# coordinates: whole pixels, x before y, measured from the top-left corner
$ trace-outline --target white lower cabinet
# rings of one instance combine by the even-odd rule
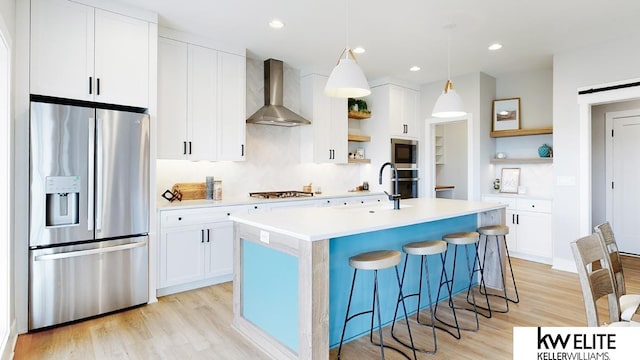
[[[231,280],[233,269],[233,222],[228,220],[228,215],[232,210],[228,208],[202,208],[204,209],[170,210],[164,210],[160,212],[160,240],[158,270],[158,296],[223,282]]]
[[[552,262],[552,254],[553,243],[552,239],[551,208],[552,200],[515,197],[499,196],[492,196],[483,196],[483,201],[503,203],[509,205],[506,209],[506,225],[509,226],[509,235],[507,235],[507,242],[511,256],[539,262],[548,263]]]
[[[229,281],[233,279],[233,259],[234,225],[228,216],[233,213],[256,213],[296,208],[361,204],[383,201],[385,195],[375,194],[368,195],[316,199],[318,198],[299,199],[280,201],[262,201],[252,204],[208,207],[185,209],[161,209],[159,213],[160,237],[158,253],[158,279],[157,296],[161,296]]]

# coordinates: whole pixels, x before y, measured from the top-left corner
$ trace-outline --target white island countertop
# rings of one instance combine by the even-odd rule
[[[336,207],[329,207],[294,209],[288,209],[271,212],[230,215],[230,219],[236,222],[256,227],[263,230],[287,235],[301,240],[312,241],[327,239],[380,230],[412,225],[505,208],[507,205],[496,203],[446,199],[421,198],[401,200],[401,210],[393,210],[393,202],[389,201],[384,203],[353,205]]]

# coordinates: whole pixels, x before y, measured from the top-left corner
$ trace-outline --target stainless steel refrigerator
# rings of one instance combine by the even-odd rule
[[[141,113],[31,101],[30,118],[30,213],[29,252],[30,259],[29,310],[29,330],[36,329],[89,317],[148,302],[149,160],[149,116]]]

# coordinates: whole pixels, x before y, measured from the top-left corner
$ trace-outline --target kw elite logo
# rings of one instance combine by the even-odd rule
[[[640,338],[640,327],[628,326],[630,327],[513,327],[513,359],[520,360],[633,360],[639,359],[637,345]]]
[[[544,360],[610,360],[609,351],[617,349],[615,333],[591,333],[577,332],[573,333],[543,332],[541,327],[537,327],[537,359]]]

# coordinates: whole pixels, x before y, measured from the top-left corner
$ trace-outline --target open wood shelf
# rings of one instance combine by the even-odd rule
[[[361,142],[369,142],[371,139],[371,137],[366,135],[360,135],[352,134],[348,134],[348,141]]]
[[[524,164],[547,163],[552,163],[554,158],[548,157],[544,158],[511,158],[497,159],[495,158],[490,160],[490,164]]]
[[[490,136],[494,138],[501,137],[525,136],[530,135],[553,134],[553,128],[549,127],[550,128],[537,128],[525,129],[509,130],[491,131]]]
[[[365,119],[369,119],[371,116],[371,114],[362,112],[349,111],[348,114],[348,118],[352,119],[356,119],[360,120]]]
[[[348,159],[348,163],[368,164],[372,163],[371,162],[371,160],[369,159]]]

